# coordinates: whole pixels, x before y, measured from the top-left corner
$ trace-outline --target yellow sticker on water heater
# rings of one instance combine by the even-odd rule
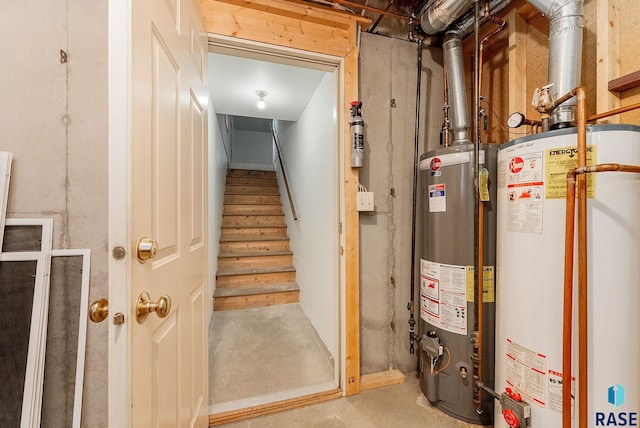
[[[494,266],[484,266],[483,271],[483,303],[491,303],[495,302],[495,272]],[[474,283],[474,273],[475,269],[474,266],[466,266],[466,273],[467,299],[468,302],[474,302],[475,298]]]
[[[577,148],[575,147],[563,147],[546,149],[545,164],[546,188],[545,199],[566,199],[567,172],[577,166]],[[595,186],[596,174],[586,174],[587,178],[587,198],[595,198]],[[587,145],[586,161],[587,165],[595,165],[596,157],[596,145]]]
[[[480,201],[485,202],[491,201],[490,200],[488,185],[489,173],[486,167],[479,170],[479,195]]]

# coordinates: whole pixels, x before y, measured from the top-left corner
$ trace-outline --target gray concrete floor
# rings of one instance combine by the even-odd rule
[[[214,312],[209,331],[210,379],[210,406],[213,413],[287,398],[286,393],[298,391],[297,395],[313,392],[308,390],[314,386],[330,384],[320,390],[335,389],[335,372],[333,359],[299,304],[288,304],[268,307]]]
[[[342,398],[318,404],[237,422],[219,425],[225,428],[412,428],[447,428],[478,427],[451,418],[430,405],[422,393],[415,373],[408,373],[406,383],[365,391],[355,396]]]
[[[261,308],[214,312],[209,332],[210,344],[210,403],[211,413],[243,408],[335,388],[335,374],[334,361],[298,303]],[[362,392],[356,396],[337,399],[322,403],[233,423],[219,425],[228,428],[402,428],[459,428],[476,426],[457,421],[431,406],[422,393],[415,373],[408,373],[404,383]]]

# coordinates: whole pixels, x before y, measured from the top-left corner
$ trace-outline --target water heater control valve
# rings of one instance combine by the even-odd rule
[[[421,341],[422,349],[434,360],[443,354],[443,347],[440,340],[437,336],[434,331],[430,331],[425,335],[424,335]]]
[[[502,407],[502,414],[510,428],[525,428],[531,426],[531,410],[530,405],[522,400],[520,394],[507,387],[507,391],[502,393],[500,396],[500,403]]]

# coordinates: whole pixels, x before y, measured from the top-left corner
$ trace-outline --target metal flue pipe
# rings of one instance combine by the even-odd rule
[[[548,84],[552,84],[551,95],[553,100],[579,86],[581,79],[582,47],[584,21],[583,14],[583,0],[529,0],[540,12],[547,16],[550,22],[549,41],[549,59]],[[566,126],[575,122],[576,99],[570,99],[555,109],[551,117],[552,127],[556,128]]]
[[[448,87],[449,110],[449,114],[451,121],[451,129],[453,136],[452,144],[466,143],[470,143],[469,132],[471,127],[469,119],[466,89],[464,78],[464,64],[462,48],[462,40],[459,33],[455,31],[451,31],[446,33],[443,45],[444,57],[444,62],[446,65],[446,75]]]
[[[420,13],[421,19],[421,27],[426,34],[433,35],[441,32],[445,30],[456,20],[473,5],[474,0],[432,0],[427,3]]]

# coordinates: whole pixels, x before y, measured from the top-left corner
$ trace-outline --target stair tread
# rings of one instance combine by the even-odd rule
[[[284,304],[299,301],[299,287],[296,281],[296,270],[292,263],[293,253],[289,247],[289,240],[280,192],[275,171],[245,170],[229,169],[225,186],[218,264],[216,276],[217,287],[214,293],[214,310],[227,310]]]
[[[284,217],[284,214],[256,214],[236,213],[223,213],[223,217]]]
[[[266,225],[262,224],[250,225],[245,225],[239,226],[234,224],[224,225],[225,224],[221,225],[221,229],[259,229],[267,227],[275,228],[286,229],[286,225],[283,224],[282,226],[278,225]]]
[[[235,242],[239,243],[241,242],[254,243],[259,242],[280,241],[286,241],[290,239],[287,237],[276,237],[267,239],[263,236],[258,236],[253,239],[249,239],[245,236],[234,238],[221,238],[218,242]]]
[[[228,288],[224,287],[217,287],[214,293],[214,298],[219,297],[225,297],[240,296],[264,294],[269,294],[282,292],[299,291],[299,287],[297,283],[282,283],[280,284],[267,284],[257,287]]]
[[[266,209],[276,209],[274,210],[282,209],[282,203],[257,203],[251,202],[249,203],[225,203],[224,208],[228,210],[239,209],[249,209],[251,208],[263,210]]]
[[[252,183],[248,184],[244,183],[225,183],[225,187],[256,187],[266,187],[277,188],[279,187],[277,183],[276,184],[268,182],[264,183],[256,182],[257,183]]]
[[[251,251],[229,252],[221,252],[218,254],[218,258],[248,257],[257,257],[279,255],[291,255],[294,253],[290,250],[272,250],[274,251],[267,250],[262,251]]]
[[[216,276],[248,275],[257,274],[269,273],[290,272],[296,272],[295,267],[291,265],[285,266],[268,267],[250,268],[228,268],[218,269]]]
[[[238,176],[243,176],[247,175],[251,176],[262,175],[271,175],[275,176],[275,170],[271,169],[248,169],[236,168],[232,168],[227,170],[227,175]]]

